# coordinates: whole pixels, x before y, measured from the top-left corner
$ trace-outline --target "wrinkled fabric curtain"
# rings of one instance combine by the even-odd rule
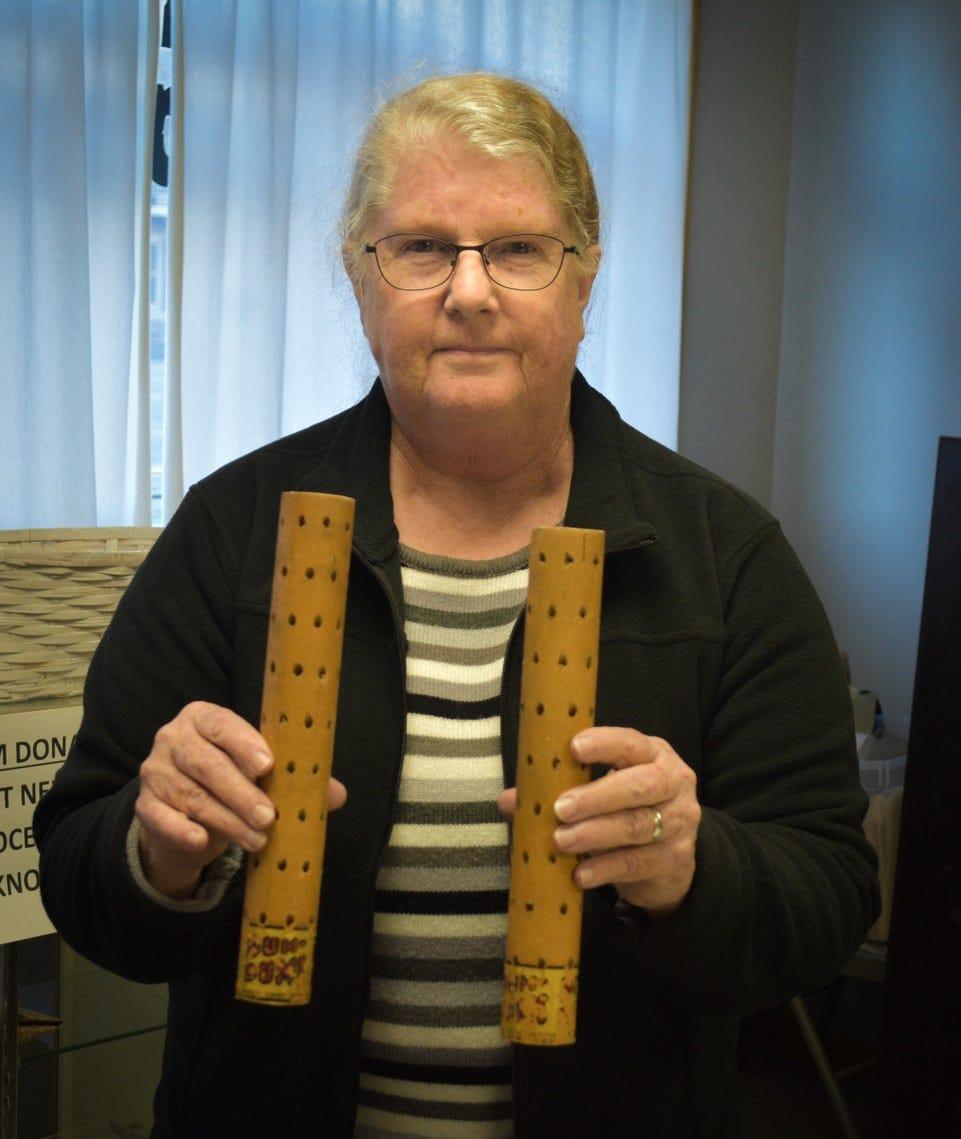
[[[487,69],[513,74],[544,89],[570,117],[592,159],[602,201],[604,260],[595,291],[581,363],[589,378],[610,396],[628,419],[671,446],[676,440],[684,216],[690,83],[692,0],[366,0],[219,0],[171,0],[174,65],[168,304],[177,332],[168,337],[164,513],[167,518],[189,484],[234,456],[341,409],[363,394],[375,374],[338,255],[337,216],[355,146],[371,112],[382,98],[436,71]]]
[[[5,0],[0,6],[0,405],[0,455],[3,459],[0,528],[147,524],[150,514],[148,322],[145,278],[149,227],[149,179],[158,31],[156,0]]]

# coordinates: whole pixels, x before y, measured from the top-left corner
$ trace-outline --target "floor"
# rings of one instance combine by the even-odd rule
[[[744,1021],[740,1049],[740,1101],[744,1139],[843,1139],[844,1133],[788,1005],[783,1006]],[[841,1090],[859,1139],[870,1139],[875,1073],[873,1063],[880,1010],[880,987],[846,980],[837,991],[824,991],[807,1000],[808,1009],[835,1072],[862,1064],[861,1069],[840,1080]]]

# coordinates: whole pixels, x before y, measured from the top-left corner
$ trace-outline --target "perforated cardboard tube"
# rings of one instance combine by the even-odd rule
[[[513,826],[510,893],[501,1025],[504,1038],[518,1044],[561,1045],[574,1043],[583,895],[572,879],[577,857],[558,852],[552,837],[558,824],[552,805],[563,791],[588,781],[590,772],[575,761],[569,749],[573,735],[594,723],[604,548],[604,531],[557,527],[536,529],[532,537],[528,597],[525,624],[517,766],[517,809]]]
[[[349,565],[355,503],[351,498],[306,492],[285,492],[281,499],[266,656],[260,730],[274,753],[274,767],[260,783],[279,811],[263,851],[248,858],[236,991],[238,999],[270,1005],[300,1005],[309,1003],[326,828],[328,787],[332,762]]]

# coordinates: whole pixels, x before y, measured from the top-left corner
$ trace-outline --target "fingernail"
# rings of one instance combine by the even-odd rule
[[[260,775],[266,772],[272,765],[272,757],[266,752],[261,750],[256,752],[253,757],[253,764],[256,774]]]
[[[563,821],[569,819],[574,815],[576,807],[576,802],[574,798],[570,796],[562,796],[554,803],[554,811],[556,816]]]
[[[594,873],[592,869],[580,867],[576,872],[575,876],[579,885],[583,887],[588,887],[594,882]]]
[[[593,751],[593,742],[590,736],[585,736],[581,734],[572,739],[570,746],[571,752],[575,759],[580,762],[590,762]]]
[[[265,826],[274,821],[276,814],[274,809],[263,804],[259,804],[252,810],[252,819],[257,826]]]
[[[245,848],[252,853],[256,853],[263,849],[266,844],[267,840],[266,836],[261,833],[254,833],[247,838],[244,844]]]
[[[554,839],[555,843],[558,847],[563,849],[571,845],[574,837],[571,828],[558,828],[554,833]]]

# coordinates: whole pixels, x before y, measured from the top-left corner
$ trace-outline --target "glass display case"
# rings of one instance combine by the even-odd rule
[[[152,1124],[152,1100],[160,1069],[167,1012],[167,986],[135,984],[106,972],[73,951],[57,934],[17,944],[20,1016],[17,1139],[146,1139]]]

